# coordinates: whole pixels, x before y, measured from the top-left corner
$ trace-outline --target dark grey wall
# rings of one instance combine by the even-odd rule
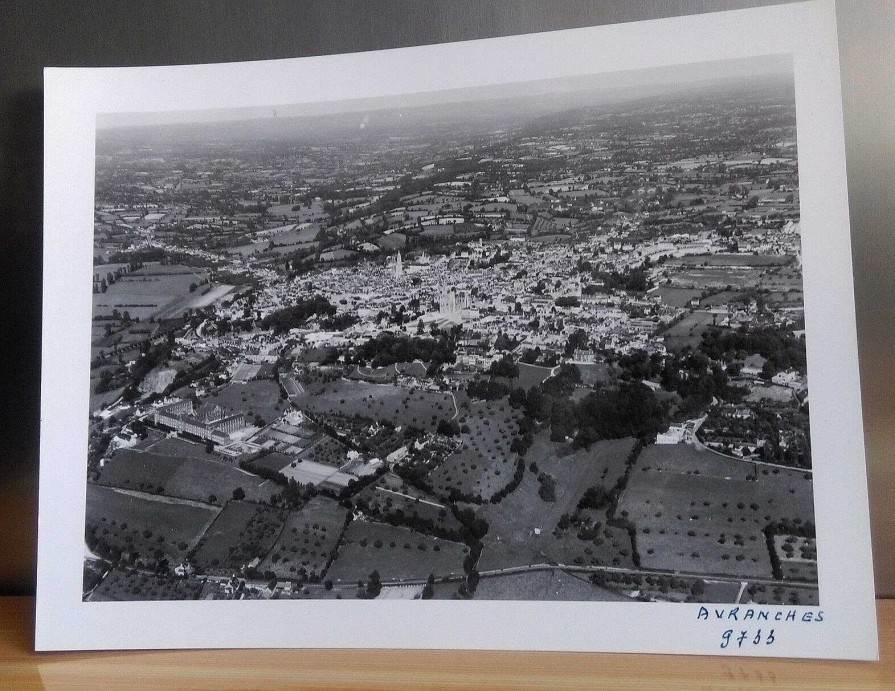
[[[36,521],[36,475],[39,424],[42,101],[43,66],[96,66],[220,62],[360,51],[584,26],[772,4],[775,0],[563,0],[486,2],[481,0],[390,0],[379,2],[282,2],[274,0],[149,0],[117,3],[95,0],[5,0],[0,9],[0,276],[2,368],[0,406],[0,594],[33,592]],[[861,357],[878,587],[880,594],[895,594],[895,476],[891,458],[895,445],[895,311],[895,238],[890,231],[895,221],[895,130],[892,118],[895,90],[895,4],[887,0],[843,1],[838,7]]]

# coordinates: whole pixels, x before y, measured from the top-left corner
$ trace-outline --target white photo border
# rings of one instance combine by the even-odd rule
[[[40,486],[36,650],[103,649],[294,647],[507,649],[719,654],[876,659],[878,654],[856,330],[835,11],[833,0],[800,3],[579,29],[361,53],[285,60],[190,66],[45,70],[44,270]],[[755,629],[757,624],[734,621],[698,617],[699,604],[463,601],[207,601],[84,603],[82,597],[90,342],[96,117],[100,113],[131,113],[256,107],[410,94],[775,54],[792,55],[796,91],[803,261],[819,577],[821,607],[761,607],[771,613],[797,611],[796,621],[775,621],[776,644],[722,649],[719,644],[724,629]],[[813,613],[811,624],[801,620],[805,612]]]

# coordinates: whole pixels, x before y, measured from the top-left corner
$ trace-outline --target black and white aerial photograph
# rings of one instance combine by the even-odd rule
[[[802,270],[797,124],[792,59],[780,56],[374,99],[228,111],[99,116],[96,131],[89,425],[82,597],[85,602],[156,600],[506,600],[819,605]]]

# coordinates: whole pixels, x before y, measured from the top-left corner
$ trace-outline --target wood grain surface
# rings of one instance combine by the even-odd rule
[[[213,650],[53,653],[33,653],[34,601],[29,597],[0,597],[0,689],[135,689],[150,688],[229,689],[256,689],[260,688],[408,690],[431,689],[708,689],[895,689],[895,600],[878,600],[881,660],[877,663],[692,656],[559,653],[384,650]]]

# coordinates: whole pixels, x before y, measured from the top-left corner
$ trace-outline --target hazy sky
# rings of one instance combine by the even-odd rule
[[[492,85],[480,87],[363,99],[226,109],[133,113],[104,113],[97,116],[97,129],[193,123],[232,122],[282,117],[310,116],[404,108],[432,105],[512,98],[523,93],[528,97],[590,90],[603,91],[606,102],[619,100],[629,95],[647,95],[651,89],[659,92],[704,82],[733,81],[753,77],[776,75],[792,75],[792,60],[790,55],[772,55],[740,59],[667,66],[645,70],[615,72],[549,80]],[[595,102],[600,100],[600,94],[596,94]]]

